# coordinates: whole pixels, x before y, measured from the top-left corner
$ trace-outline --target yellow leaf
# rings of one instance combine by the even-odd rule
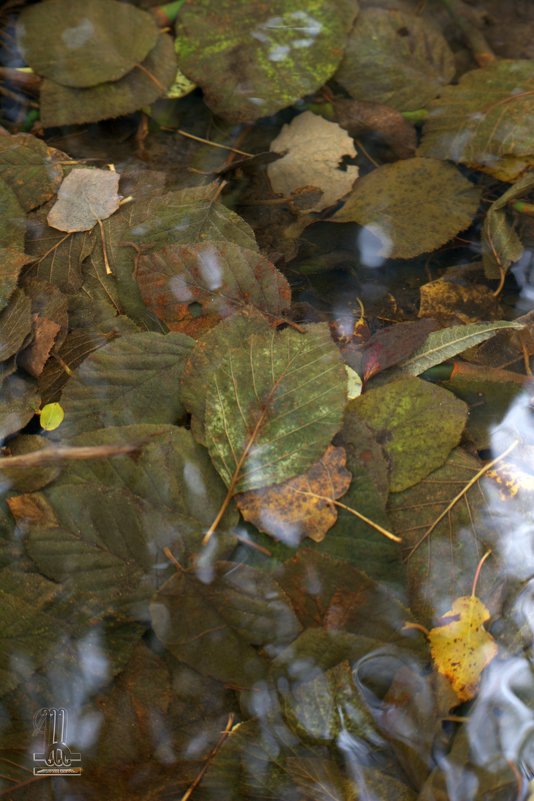
[[[49,431],[55,430],[60,425],[64,418],[64,411],[62,407],[58,402],[46,404],[40,412],[40,424],[43,429]]]
[[[490,619],[490,613],[477,596],[462,596],[454,600],[452,609],[444,615],[445,624],[432,629],[428,634],[432,657],[438,671],[448,679],[459,700],[463,702],[471,699],[476,695],[481,673],[497,654],[498,649],[493,637],[484,629],[484,622]]]

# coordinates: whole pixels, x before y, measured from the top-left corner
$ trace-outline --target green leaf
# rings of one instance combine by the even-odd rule
[[[24,212],[14,192],[4,180],[0,178],[0,247],[3,249],[8,249],[13,251],[22,252],[24,245],[26,226],[26,221]]]
[[[213,374],[206,399],[205,426],[207,444],[214,465],[227,485],[234,493],[278,483],[303,472],[319,459],[341,425],[346,399],[346,374],[337,349],[330,336],[328,325],[316,324],[308,326],[304,335],[289,328],[283,331],[252,335],[244,346],[229,350]]]
[[[179,380],[185,360],[193,344],[190,338],[178,333],[165,335],[150,332],[124,335],[86,358],[62,392],[61,402],[65,415],[60,431],[61,436],[66,439],[80,433],[113,425],[131,424],[135,422],[158,423],[173,423],[184,414],[179,392]]]
[[[421,17],[399,11],[368,7],[361,12],[349,37],[344,57],[334,77],[354,99],[383,103],[402,112],[422,108],[438,94],[443,86],[451,81],[456,71],[454,57],[445,39],[434,26]]]
[[[47,78],[42,81],[40,97],[41,121],[44,127],[55,127],[95,122],[132,113],[149,105],[165,93],[172,83],[176,72],[176,61],[172,39],[167,34],[160,34],[154,47],[141,64],[133,69],[117,81],[104,83],[86,88],[76,88],[59,84]],[[128,15],[131,10],[128,5]]]
[[[437,249],[470,225],[478,208],[480,191],[452,166],[430,158],[412,158],[381,166],[356,182],[343,207],[331,218],[333,222],[356,222],[363,226],[375,237],[380,246],[379,255],[385,258],[412,258],[423,253]]]
[[[66,86],[87,87],[121,78],[145,58],[156,42],[158,30],[153,17],[146,12],[113,0],[48,0],[23,11],[17,22],[17,43],[27,62],[35,72]]]
[[[220,323],[213,329],[198,338],[184,368],[181,386],[181,395],[185,407],[192,415],[191,428],[196,440],[202,444],[206,445],[205,424],[206,393],[205,388],[211,380],[212,375],[229,349],[239,342],[244,343],[254,334],[267,333],[271,328],[266,318],[252,307],[248,307]]]
[[[179,659],[204,674],[243,687],[262,676],[265,665],[253,646],[280,645],[291,641],[299,634],[300,626],[286,596],[274,579],[264,572],[242,564],[218,562],[209,582],[182,570],[168,580],[155,596],[151,605],[152,625],[159,639]]]
[[[0,362],[4,361],[18,352],[31,333],[32,328],[31,309],[31,301],[23,290],[16,289],[7,306],[0,314]]]
[[[251,305],[277,319],[288,309],[291,299],[291,291],[287,281],[271,262],[256,251],[228,242],[217,242],[210,241],[195,245],[171,245],[139,257],[136,275],[144,302],[171,330],[180,331],[195,336],[209,329],[244,306]]]
[[[432,367],[441,363],[490,338],[499,331],[505,329],[521,330],[524,326],[515,322],[501,321],[478,323],[454,326],[431,332],[422,346],[406,360],[400,363],[399,368],[405,373],[415,376],[419,375]]]
[[[319,89],[334,73],[340,61],[344,44],[358,10],[357,0],[272,0],[267,4],[257,0],[220,0],[216,6],[209,0],[187,0],[180,12],[176,26],[177,37],[176,44],[179,66],[186,76],[203,89],[208,106],[218,115],[233,122],[251,121],[271,114],[294,103],[298,99]]]
[[[44,142],[28,134],[18,134],[13,136],[5,135],[0,137],[0,177],[10,186],[24,210],[29,211],[41,205],[53,197],[63,177],[63,170],[58,161],[57,152],[48,148]]]
[[[390,487],[393,492],[398,492],[416,484],[445,462],[451,450],[458,444],[467,419],[467,406],[447,391],[416,378],[410,377],[401,379],[370,390],[349,404],[347,414],[356,416],[363,420],[373,429],[389,460],[390,470]]]
[[[458,84],[446,87],[439,98],[430,104],[429,111],[423,130],[423,138],[419,150],[420,155],[453,160],[487,172],[500,180],[514,181],[534,163],[534,147],[532,139],[532,131],[534,124],[534,98],[529,88],[534,77],[534,64],[532,60],[509,60],[499,59],[483,68],[464,73]]]
[[[426,477],[418,484],[404,491],[390,495],[388,507],[395,531],[402,537],[405,556],[410,554],[406,562],[409,602],[416,619],[424,625],[432,626],[452,605],[456,598],[470,594],[478,562],[486,550],[485,539],[488,534],[488,522],[484,519],[487,502],[480,485],[471,487],[424,541],[417,545],[429,527],[480,469],[481,465],[478,459],[459,448],[453,451],[444,465]],[[492,585],[494,570],[490,561],[481,573],[477,594],[483,596]]]
[[[500,279],[510,265],[521,257],[524,249],[521,241],[506,211],[506,207],[509,202],[515,200],[531,190],[534,186],[534,174],[529,172],[517,181],[495,201],[491,204],[485,217],[482,235],[482,255],[485,273],[486,277]]]

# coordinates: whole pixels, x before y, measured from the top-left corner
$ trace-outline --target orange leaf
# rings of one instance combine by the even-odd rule
[[[438,671],[448,679],[459,700],[463,702],[471,699],[476,695],[481,673],[497,654],[498,649],[493,637],[484,629],[484,622],[490,619],[490,613],[477,596],[461,596],[453,601],[452,609],[443,617],[444,625],[433,628],[428,634],[432,657]]]

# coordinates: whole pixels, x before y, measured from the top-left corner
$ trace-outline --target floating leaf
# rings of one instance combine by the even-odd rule
[[[336,500],[345,493],[350,485],[351,475],[345,467],[345,452],[342,448],[329,445],[324,455],[303,474],[280,484],[239,494],[235,500],[244,518],[254,524],[260,531],[264,531],[280,541],[295,546],[306,536],[320,543],[333,525],[338,517],[336,507],[324,500],[325,496]]]
[[[171,330],[184,332],[194,336],[207,330],[245,305],[252,305],[277,319],[289,308],[291,297],[291,290],[285,277],[265,258],[255,250],[246,249],[230,242],[220,241],[188,246],[171,245],[139,257],[136,275],[144,302]]]
[[[488,278],[501,278],[511,264],[521,258],[524,249],[520,239],[513,226],[506,211],[507,204],[515,200],[531,190],[534,186],[534,175],[529,172],[517,181],[490,206],[485,217],[482,236],[482,251],[485,274]]]
[[[384,257],[399,258],[411,258],[425,252],[435,250],[470,225],[478,207],[480,191],[457,171],[454,167],[434,159],[422,158],[412,158],[381,166],[357,181],[345,204],[331,219],[335,222],[356,222],[366,227],[377,240],[380,246],[379,254]]]
[[[522,175],[534,161],[534,149],[531,132],[534,125],[534,101],[532,90],[534,67],[532,60],[498,60],[481,69],[473,70],[464,74],[458,84],[446,87],[439,98],[429,105],[429,115],[424,125],[422,142],[419,149],[420,155],[453,160],[487,172],[500,180],[513,181]]]
[[[59,189],[56,202],[52,207],[47,218],[48,224],[52,227],[69,233],[73,232],[88,231],[94,227],[98,221],[106,219],[118,209],[120,198],[118,194],[119,174],[112,170],[79,168],[71,171],[63,181]]]
[[[23,11],[17,22],[17,35],[18,45],[25,59],[35,72],[66,86],[87,87],[121,78],[145,58],[156,42],[158,30],[153,17],[142,9],[131,8],[115,0],[48,0]]]
[[[319,89],[334,73],[341,58],[345,41],[358,10],[357,0],[272,0],[267,4],[254,0],[222,0],[215,7],[210,0],[188,0],[181,9],[178,19],[176,44],[179,66],[186,76],[203,89],[208,106],[218,115],[233,122],[251,121],[271,114],[290,105],[296,100]]]
[[[204,421],[205,417],[206,397],[205,388],[211,380],[213,371],[217,368],[228,349],[234,347],[236,343],[245,343],[251,335],[265,333],[271,330],[268,320],[253,308],[249,307],[227,319],[198,339],[185,365],[182,377],[181,394],[183,402],[187,410],[192,413],[191,428],[196,440],[202,444],[206,444]]]
[[[160,34],[154,47],[147,56],[144,61],[119,80],[79,89],[59,84],[49,79],[44,79],[41,86],[40,97],[41,121],[44,127],[71,125],[95,122],[132,113],[149,105],[165,93],[172,83],[176,72],[176,61],[172,39],[167,34]],[[121,4],[130,14],[131,8]]]
[[[194,342],[190,338],[178,333],[163,335],[150,332],[125,335],[87,357],[63,390],[61,401],[65,414],[65,419],[61,427],[61,436],[67,438],[80,433],[113,425],[130,424],[135,422],[158,423],[173,423],[184,413],[177,387],[185,360]]]
[[[370,390],[349,404],[348,412],[363,420],[373,429],[389,460],[390,468],[390,487],[393,492],[398,492],[415,484],[445,462],[451,450],[458,444],[467,419],[467,406],[445,390],[415,378],[402,378],[398,380]]]
[[[425,343],[410,357],[398,365],[403,372],[415,376],[419,375],[432,367],[456,356],[469,348],[479,344],[493,336],[499,331],[505,329],[522,330],[523,326],[518,322],[497,321],[485,323],[475,323],[466,325],[454,326],[431,332],[428,336]]]
[[[54,152],[42,141],[28,134],[18,134],[11,136],[0,136],[0,177],[10,186],[24,210],[29,211],[41,205],[50,199],[55,193],[63,177],[63,169],[54,156]]]
[[[317,324],[308,327],[304,335],[290,329],[251,336],[243,347],[229,350],[213,374],[206,400],[205,429],[208,448],[216,469],[232,492],[255,489],[283,481],[307,470],[322,454],[341,424],[346,398],[346,374],[326,324]]]
[[[64,418],[64,411],[61,405],[57,402],[47,404],[43,407],[40,413],[40,424],[43,429],[47,431],[51,431],[57,429],[61,424]]]
[[[21,348],[31,332],[31,302],[27,295],[21,290],[15,290],[8,305],[0,314],[0,362],[4,361],[18,352]]]
[[[300,631],[300,625],[283,590],[269,574],[241,564],[221,562],[216,565],[211,581],[202,581],[189,572],[181,571],[168,580],[155,596],[151,604],[152,624],[157,636],[176,657],[201,673],[235,685],[245,687],[262,676],[265,666],[253,646],[280,645],[292,641]]]
[[[432,629],[428,635],[432,657],[438,671],[448,678],[460,702],[471,700],[476,695],[482,671],[497,655],[498,649],[493,637],[485,630],[484,624],[490,617],[490,613],[478,597],[473,595],[456,598],[450,611],[444,614],[442,624]]]
[[[470,591],[477,565],[486,548],[485,537],[489,534],[486,516],[487,500],[478,484],[470,488],[422,542],[421,538],[448,505],[481,468],[480,460],[459,448],[453,451],[444,465],[430,474],[419,483],[402,492],[390,494],[388,508],[394,531],[404,539],[405,555],[410,554],[405,563],[410,607],[419,621],[430,627],[443,615],[457,597]],[[490,560],[480,579],[484,594],[491,592],[493,579]]]
[[[407,111],[422,108],[438,94],[443,85],[448,84],[455,75],[454,57],[445,39],[436,28],[421,17],[400,11],[375,8],[362,10],[350,35],[345,54],[334,78],[356,99],[372,101],[386,104],[400,111]]]
[[[282,158],[268,165],[267,173],[274,192],[287,197],[300,188],[311,186],[319,188],[322,192],[320,199],[313,205],[308,207],[307,211],[320,211],[335,204],[338,200],[349,192],[359,173],[358,166],[349,166],[343,171],[339,169],[341,161],[345,156],[356,157],[356,152],[353,141],[340,126],[310,112],[306,111],[293,119],[289,125],[285,125],[270,145],[270,152],[284,154]]]

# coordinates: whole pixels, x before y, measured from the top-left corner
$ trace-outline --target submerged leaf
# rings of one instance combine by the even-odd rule
[[[66,86],[86,87],[121,78],[145,58],[155,44],[158,34],[158,29],[152,16],[143,10],[112,0],[47,0],[24,10],[20,16],[17,25],[18,46],[27,62],[35,72]]]
[[[485,630],[484,624],[490,617],[490,613],[478,597],[472,595],[457,598],[453,603],[451,610],[445,613],[442,625],[433,628],[428,635],[433,660],[439,672],[448,678],[460,702],[470,700],[476,695],[481,674],[484,669],[497,655],[498,649],[493,637]]]
[[[350,35],[345,54],[334,78],[356,99],[372,101],[386,104],[400,111],[407,111],[422,108],[438,94],[442,86],[450,82],[455,72],[454,56],[445,39],[434,27],[421,17],[400,11],[374,8],[362,10]]]
[[[16,195],[7,182],[0,178],[0,247],[12,251],[22,252],[24,244],[26,224],[24,212],[18,200]]]
[[[6,307],[0,314],[0,362],[4,361],[15,354],[19,351],[30,334],[32,325],[31,316],[31,302],[27,295],[21,290],[17,289],[11,297],[10,301]]]
[[[403,378],[373,389],[350,403],[348,413],[364,420],[376,433],[377,438],[382,444],[390,464],[390,487],[393,492],[398,492],[415,484],[446,461],[451,450],[458,444],[467,419],[467,406],[447,391],[416,378]]]
[[[47,147],[44,142],[31,135],[23,133],[11,136],[0,136],[0,176],[13,190],[23,208],[29,211],[43,204],[53,196],[63,177],[63,170],[61,166],[53,156],[54,151]]]
[[[297,190],[306,187],[317,187],[322,193],[320,199],[313,205],[307,208],[308,211],[320,211],[332,205],[349,192],[359,173],[358,166],[349,166],[343,171],[339,169],[342,158],[346,156],[355,157],[356,153],[352,139],[339,125],[328,121],[307,110],[293,119],[289,125],[285,125],[280,133],[270,144],[270,152],[284,154],[282,158],[268,165],[267,173],[274,192],[287,197]]]
[[[181,331],[195,337],[208,330],[243,306],[252,305],[277,319],[289,308],[291,291],[287,281],[274,265],[255,250],[246,249],[230,242],[218,241],[209,241],[195,245],[171,245],[141,256],[138,260],[136,275],[144,302],[172,331]]]
[[[351,475],[345,467],[345,453],[343,448],[329,445],[324,455],[303,474],[280,484],[239,494],[235,500],[244,518],[253,523],[260,530],[287,544],[295,546],[306,536],[320,543],[337,519],[337,508],[323,498],[339,499],[347,490],[351,481]]]
[[[513,181],[523,174],[534,161],[534,145],[532,135],[534,123],[534,98],[532,90],[534,79],[534,63],[530,60],[497,60],[483,68],[464,73],[458,84],[446,87],[439,98],[430,104],[428,117],[425,122],[422,142],[419,149],[421,155],[453,160],[482,170],[503,181]]]
[[[488,278],[500,279],[512,263],[520,259],[524,249],[521,241],[506,211],[507,204],[517,199],[534,188],[534,173],[527,173],[497,199],[489,208],[484,221],[482,236],[482,255],[485,273]]]
[[[283,481],[305,471],[320,457],[341,425],[346,399],[346,375],[336,347],[331,339],[328,327],[322,324],[307,326],[304,335],[291,330],[253,335],[243,347],[229,350],[213,374],[206,401],[205,420],[206,439],[214,465],[229,488],[235,492],[259,488]]]
[[[44,127],[71,125],[95,122],[132,113],[149,105],[166,93],[176,74],[176,61],[172,39],[167,34],[160,34],[154,47],[146,57],[144,61],[119,80],[85,88],[76,88],[60,84],[48,79],[43,80],[40,93],[41,121]],[[128,12],[132,10],[128,4]]]
[[[51,227],[67,232],[75,232],[88,231],[94,227],[99,220],[104,220],[113,214],[119,207],[120,198],[118,194],[119,174],[113,170],[79,168],[71,171],[63,181],[59,189],[56,201],[48,214],[47,221]]]
[[[444,244],[470,225],[478,207],[480,190],[463,177],[454,167],[434,159],[424,158],[412,158],[381,166],[357,181],[343,207],[331,218],[333,222],[356,222],[368,229],[380,245],[379,254],[386,258],[410,258],[435,249]]]
[[[187,0],[178,16],[176,44],[179,66],[186,76],[203,89],[208,106],[218,115],[233,122],[251,121],[271,114],[290,105],[300,98],[317,90],[334,74],[342,55],[345,40],[358,10],[357,0],[272,0],[268,3],[258,0],[220,0],[215,6],[211,0]]]

